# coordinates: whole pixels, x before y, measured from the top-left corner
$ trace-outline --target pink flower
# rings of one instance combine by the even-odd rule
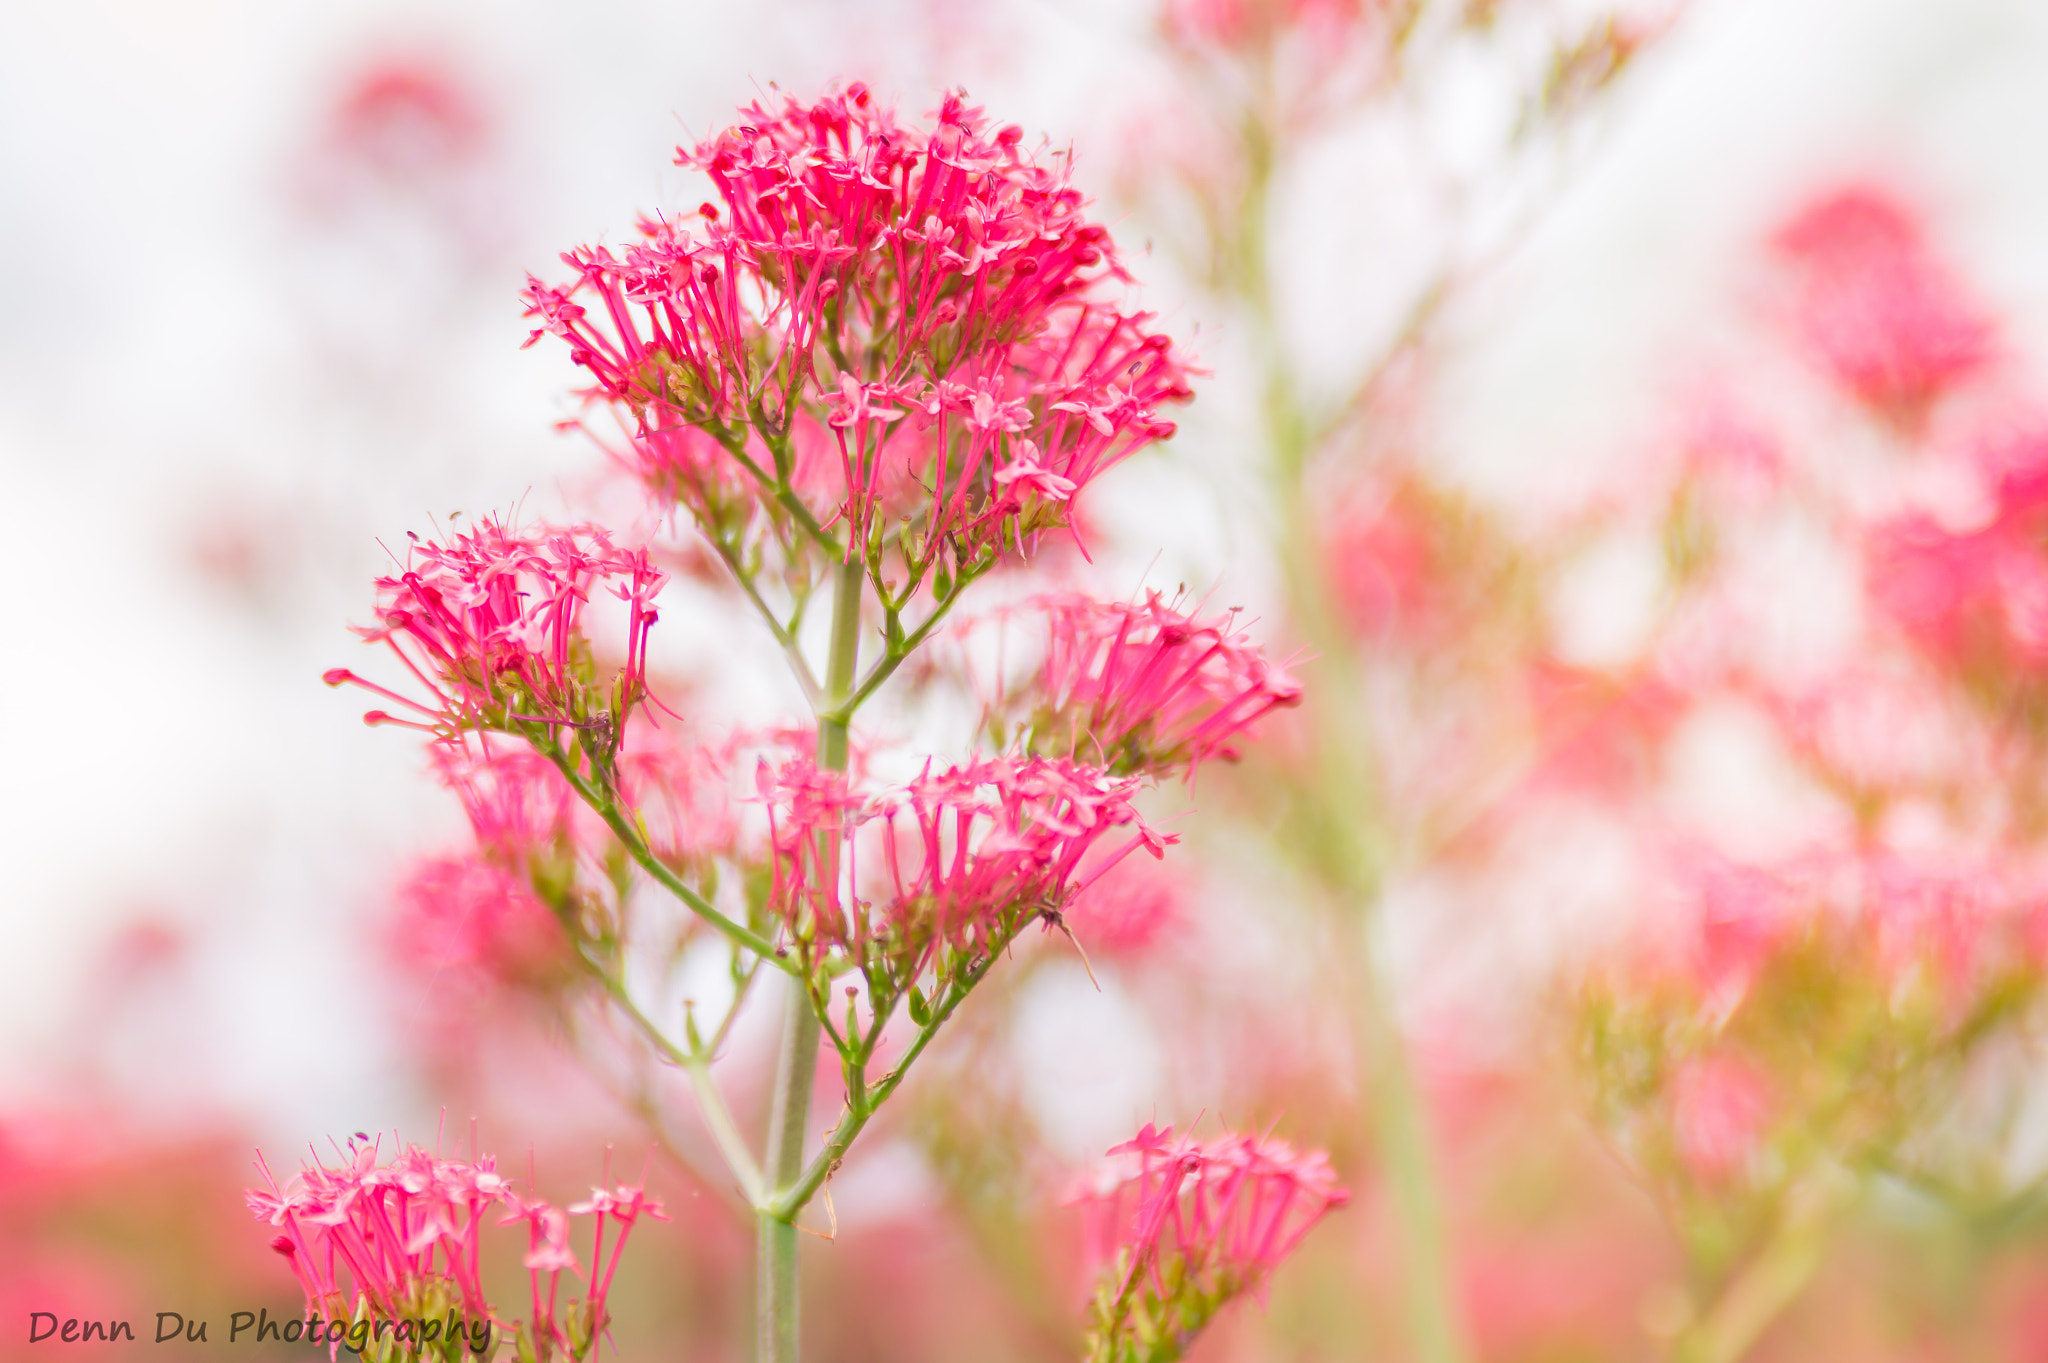
[[[1176,609],[1153,591],[1141,603],[1105,603],[1077,594],[1040,597],[992,618],[1003,631],[1003,651],[1043,649],[1035,674],[1023,685],[999,674],[982,680],[992,729],[1000,742],[1091,759],[1120,774],[1156,774],[1238,756],[1237,740],[1270,711],[1298,704],[1302,689],[1284,670],[1271,664],[1235,625],[1235,611],[1204,621]]]
[[[535,893],[525,871],[472,856],[435,858],[423,862],[399,892],[401,914],[392,934],[396,956],[409,966],[429,971],[448,970],[504,985],[537,985],[560,976],[570,960],[567,939],[557,918]]]
[[[1098,1357],[1124,1355],[1102,1349],[1104,1342],[1126,1338],[1191,1340],[1231,1298],[1247,1293],[1262,1297],[1275,1268],[1327,1213],[1343,1206],[1349,1198],[1320,1152],[1297,1153],[1281,1140],[1229,1134],[1201,1143],[1148,1124],[1129,1142],[1110,1149],[1111,1162],[1071,1197],[1084,1210],[1090,1259],[1106,1275],[1097,1301],[1094,1336]]]
[[[1074,895],[1063,915],[1078,941],[1092,955],[1101,950],[1115,956],[1136,956],[1175,938],[1185,927],[1184,878],[1164,863],[1134,859]]]
[[[733,770],[739,749],[778,744],[776,739],[749,734],[734,735],[714,745],[693,737],[680,722],[671,721],[658,726],[643,717],[630,723],[618,758],[619,782],[627,803],[633,808],[652,852],[670,864],[698,863],[739,850],[740,827],[733,783]]]
[[[1983,462],[1996,468],[1992,515],[1986,524],[1966,531],[1952,531],[1924,515],[1910,515],[1878,527],[1868,540],[1867,565],[1870,593],[1875,605],[1936,661],[1980,681],[2027,681],[2048,659],[2048,550],[2042,547],[2048,531],[2048,438],[2036,432],[1986,454]]]
[[[1917,224],[1892,198],[1871,187],[1848,187],[1809,205],[1775,235],[1775,246],[1794,272],[1798,294],[1794,324],[1817,363],[1848,393],[1895,421],[1914,424],[1936,398],[1983,366],[1991,354],[1991,328],[1930,254]]]
[[[518,1328],[517,1356],[542,1359],[587,1357],[606,1326],[608,1290],[632,1224],[641,1215],[667,1219],[639,1187],[620,1187],[600,1208],[584,1203],[567,1211],[519,1196],[487,1155],[470,1160],[446,1159],[415,1146],[403,1147],[389,1163],[379,1164],[377,1146],[358,1133],[334,1169],[316,1161],[281,1189],[263,1165],[269,1187],[248,1191],[247,1202],[256,1217],[279,1229],[271,1247],[294,1267],[312,1311],[339,1322],[363,1315],[378,1320],[437,1319],[454,1311],[476,1326],[471,1339],[484,1339],[483,1323],[496,1321],[482,1288],[481,1231],[492,1208],[504,1209],[495,1225],[527,1224],[528,1234],[522,1265],[529,1271],[531,1314]],[[559,1300],[561,1274],[577,1272],[569,1215],[597,1211],[589,1291],[565,1310]],[[608,1218],[619,1225],[619,1235],[606,1255],[604,1224]]]
[[[482,1319],[489,1313],[482,1293],[478,1235],[487,1209],[512,1197],[488,1155],[471,1162],[441,1159],[416,1146],[403,1148],[389,1164],[378,1165],[378,1147],[360,1136],[352,1139],[338,1168],[312,1163],[282,1189],[275,1184],[246,1194],[252,1213],[279,1231],[272,1246],[294,1266],[311,1309],[333,1318],[347,1318],[364,1306],[387,1320],[426,1312],[421,1308],[457,1306],[467,1318]]]
[[[630,1232],[640,1217],[669,1220],[659,1202],[647,1196],[642,1185],[621,1184],[610,1190],[593,1187],[591,1199],[570,1206],[570,1213],[596,1217],[593,1247],[593,1276],[590,1297],[598,1306],[598,1318],[603,1319],[602,1306]],[[607,1219],[617,1224],[619,1231],[608,1260],[604,1256],[605,1226]]]
[[[494,744],[482,734],[433,747],[429,756],[443,783],[458,796],[482,850],[504,864],[523,869],[532,856],[565,853],[572,847],[573,826],[584,807],[573,789],[549,761],[522,742],[501,740]]]
[[[640,242],[619,250],[585,247],[563,257],[578,275],[566,288],[531,281],[526,294],[534,335],[555,334],[596,381],[592,394],[629,410],[648,472],[687,466],[691,475],[650,479],[712,524],[731,513],[713,493],[762,478],[838,500],[810,507],[817,520],[843,529],[850,554],[891,543],[915,571],[947,554],[956,566],[980,563],[1007,545],[1028,551],[1044,527],[1069,524],[1064,503],[1102,470],[1173,429],[1155,410],[1187,397],[1186,369],[1148,319],[1110,301],[1126,278],[1103,228],[1088,221],[1061,157],[1043,165],[1020,149],[1021,129],[995,129],[957,94],[946,96],[927,131],[905,127],[860,84],[812,103],[747,107],[740,123],[676,158],[709,178],[718,197],[689,218],[645,221]],[[840,487],[803,486],[787,436],[804,428],[829,430],[840,450]],[[703,476],[722,460],[733,481]]]
[[[1721,1182],[1741,1172],[1757,1154],[1772,1117],[1773,1103],[1764,1077],[1746,1062],[1725,1054],[1688,1060],[1668,1082],[1672,1128],[1677,1156],[1693,1177],[1708,1182]]]
[[[446,544],[415,543],[405,573],[378,579],[377,625],[356,631],[367,641],[387,644],[431,698],[424,703],[336,668],[324,675],[329,684],[355,683],[408,709],[416,720],[372,710],[365,721],[399,723],[447,737],[466,730],[534,723],[619,726],[645,698],[645,636],[658,616],[652,602],[665,577],[649,564],[645,550],[619,551],[604,531],[590,527],[516,534],[490,518]],[[602,586],[630,608],[615,675],[604,680],[594,665],[579,623],[593,590]]]
[[[773,827],[774,868],[768,903],[798,942],[820,942],[894,955],[920,972],[942,946],[970,954],[996,947],[1035,917],[1056,924],[1064,904],[1140,846],[1157,858],[1172,839],[1150,830],[1129,802],[1138,784],[1062,759],[991,759],[925,773],[906,785],[868,793],[856,791],[838,773],[823,773],[802,759],[760,774],[760,791]]]

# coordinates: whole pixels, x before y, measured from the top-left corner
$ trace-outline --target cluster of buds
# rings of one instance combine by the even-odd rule
[[[522,1260],[531,1281],[531,1314],[509,1326],[520,1363],[585,1359],[607,1327],[606,1298],[625,1241],[638,1217],[667,1218],[637,1185],[594,1190],[592,1199],[564,1210],[519,1194],[486,1154],[471,1160],[441,1158],[418,1146],[406,1146],[380,1165],[378,1145],[359,1132],[336,1168],[314,1161],[282,1188],[264,1167],[268,1186],[246,1194],[252,1213],[278,1230],[271,1247],[291,1263],[306,1297],[305,1340],[349,1349],[380,1363],[429,1358],[455,1363],[466,1354],[487,1355],[502,1324],[484,1296],[481,1244],[485,1224],[528,1224],[530,1244]],[[570,1213],[595,1216],[591,1276],[582,1298],[561,1302],[561,1276],[579,1271],[570,1243]],[[604,1252],[607,1220],[619,1227],[608,1258]]]
[[[604,530],[588,527],[520,534],[492,517],[443,544],[415,540],[405,572],[378,579],[377,624],[357,631],[368,642],[386,644],[427,692],[427,700],[409,697],[337,668],[324,675],[329,685],[358,684],[415,715],[411,720],[377,709],[365,715],[366,723],[397,723],[447,737],[471,730],[543,725],[594,731],[598,747],[614,749],[625,720],[646,698],[646,634],[657,618],[653,600],[665,579],[641,550],[619,550]],[[579,625],[591,592],[601,586],[627,604],[629,613],[614,673],[604,676]]]
[[[928,132],[904,127],[858,83],[814,103],[743,109],[743,123],[676,157],[711,180],[719,199],[700,208],[696,221],[646,220],[640,242],[617,252],[590,246],[564,256],[578,278],[564,288],[531,281],[527,294],[535,335],[556,334],[596,382],[593,394],[632,413],[630,462],[660,495],[683,503],[715,539],[737,545],[740,526],[758,510],[843,536],[844,556],[907,576],[901,600],[936,571],[941,595],[1009,548],[1026,552],[1043,529],[1070,525],[1070,501],[1091,479],[1141,446],[1173,433],[1156,409],[1187,397],[1186,369],[1144,314],[1124,311],[1111,296],[1126,279],[1105,229],[1087,219],[1060,155],[1043,164],[1022,150],[1020,128],[995,129],[957,93],[944,99]]]
[[[1203,1143],[1148,1124],[1131,1140],[1110,1150],[1111,1162],[1072,1196],[1084,1211],[1090,1256],[1102,1272],[1089,1339],[1089,1363],[1173,1363],[1230,1300],[1246,1294],[1262,1298],[1272,1273],[1323,1216],[1349,1201],[1322,1153],[1295,1151],[1277,1139],[1227,1134]]]
[[[1206,621],[1180,610],[1154,591],[1137,603],[1112,603],[1072,593],[1041,597],[987,619],[1001,635],[993,674],[975,679],[984,696],[985,726],[996,747],[1091,760],[1118,775],[1157,776],[1239,756],[1236,742],[1250,726],[1273,710],[1298,704],[1302,689],[1282,667],[1271,664],[1236,625],[1234,611]],[[1010,670],[1020,660],[1029,670]]]

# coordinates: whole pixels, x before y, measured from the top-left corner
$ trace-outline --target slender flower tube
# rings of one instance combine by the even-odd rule
[[[1148,1124],[1131,1140],[1110,1150],[1111,1162],[1072,1196],[1086,1214],[1089,1254],[1103,1272],[1090,1338],[1091,1363],[1167,1363],[1179,1357],[1226,1303],[1245,1293],[1262,1298],[1275,1269],[1327,1213],[1343,1206],[1349,1199],[1320,1152],[1296,1152],[1282,1140],[1227,1134],[1203,1143]]]

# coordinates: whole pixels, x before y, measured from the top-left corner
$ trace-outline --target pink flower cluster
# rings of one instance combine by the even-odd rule
[[[1937,864],[1876,849],[1822,848],[1771,866],[1747,865],[1694,849],[1674,857],[1674,876],[1684,888],[1685,911],[1662,922],[1664,963],[1645,962],[1639,978],[1681,981],[1718,1018],[1730,1015],[1778,960],[1807,946],[1822,943],[1844,973],[1862,961],[1882,972],[1885,991],[1895,995],[1910,985],[1923,985],[1950,1008],[2010,969],[2038,969],[2048,944],[2048,903],[2037,883],[2015,870],[1972,862]]]
[[[563,1318],[559,1300],[560,1274],[577,1270],[567,1213],[546,1203],[521,1197],[487,1154],[468,1160],[441,1158],[418,1146],[405,1146],[387,1163],[378,1163],[379,1146],[360,1134],[352,1139],[338,1168],[315,1161],[281,1189],[264,1166],[268,1187],[246,1193],[252,1213],[278,1230],[271,1246],[292,1264],[311,1310],[336,1321],[427,1319],[452,1310],[468,1323],[493,1321],[482,1282],[481,1232],[495,1212],[500,1226],[523,1221],[529,1226],[529,1247],[522,1262],[531,1275],[532,1313],[522,1331],[522,1357],[586,1356],[605,1324],[605,1298],[627,1236],[640,1215],[666,1220],[659,1204],[634,1185],[599,1191],[569,1212],[596,1216],[592,1277],[577,1320]],[[609,1260],[603,1255],[607,1219],[619,1225]]]
[[[1129,1305],[1138,1290],[1148,1288],[1153,1306],[1199,1313],[1201,1321],[1230,1298],[1247,1292],[1261,1295],[1274,1269],[1326,1214],[1347,1204],[1349,1192],[1339,1185],[1323,1153],[1297,1152],[1280,1140],[1228,1133],[1203,1143],[1148,1124],[1131,1140],[1108,1151],[1112,1162],[1073,1196],[1085,1214],[1090,1259],[1116,1273],[1111,1301]]]
[[[1793,270],[1798,291],[1795,323],[1819,367],[1852,396],[1897,422],[1914,423],[1936,397],[1983,366],[1990,356],[1992,329],[1930,253],[1914,220],[1888,196],[1870,188],[1851,187],[1813,204],[1778,232],[1775,245]]]
[[[420,716],[409,721],[378,710],[365,715],[368,723],[398,723],[446,736],[470,729],[529,722],[583,726],[601,722],[616,730],[646,696],[645,641],[658,615],[652,601],[666,578],[650,565],[645,551],[616,549],[605,530],[590,527],[518,533],[491,517],[444,545],[416,541],[404,573],[378,579],[377,625],[356,631],[368,642],[385,642],[432,697],[426,704],[337,668],[324,675],[330,686],[347,682],[367,688]],[[627,604],[630,613],[619,649],[621,665],[611,681],[600,683],[579,625],[592,591],[602,585]]]
[[[392,943],[398,957],[411,968],[435,974],[450,970],[471,981],[505,985],[536,985],[560,977],[571,958],[560,921],[535,892],[528,874],[499,862],[475,856],[434,857],[419,864],[399,891],[401,914],[394,926]]]
[[[760,772],[760,795],[770,812],[775,860],[768,904],[796,939],[902,955],[914,978],[943,946],[970,955],[994,948],[1036,916],[1053,923],[1068,900],[1140,846],[1158,858],[1172,840],[1148,827],[1129,802],[1138,785],[1065,760],[997,758],[926,772],[905,785],[869,794],[855,792],[843,777],[798,761]],[[1105,844],[1119,829],[1129,831],[1113,848]]]
[[[1302,688],[1281,668],[1271,664],[1236,625],[1234,612],[1206,621],[1176,609],[1155,591],[1136,604],[1102,602],[1075,593],[1040,597],[995,619],[1005,627],[1027,619],[1031,635],[1043,624],[1043,656],[1036,675],[1021,687],[998,675],[986,688],[988,710],[1000,744],[1013,737],[1024,748],[1085,755],[1117,773],[1157,775],[1185,767],[1191,774],[1204,760],[1237,758],[1237,736],[1272,710],[1298,704]]]
[[[1926,652],[1953,668],[2032,674],[2048,661],[2048,515],[2048,440],[2037,435],[1999,450],[1993,484],[1991,515],[1985,523],[1963,531],[1949,529],[1923,513],[1907,516],[1879,528],[1871,538],[1868,557],[1871,597]]]
[[[821,493],[820,439],[838,445],[838,502],[818,518],[844,527],[850,554],[867,555],[899,520],[923,536],[904,556],[922,564],[945,542],[963,564],[1011,544],[1023,551],[1045,525],[1068,524],[1066,504],[1093,477],[1137,448],[1174,431],[1155,409],[1188,396],[1185,368],[1145,314],[1122,311],[1108,294],[1125,277],[1105,229],[1087,220],[1063,165],[1045,166],[1020,150],[1020,128],[990,129],[981,111],[949,94],[927,132],[906,128],[859,83],[815,103],[743,109],[742,122],[676,158],[711,179],[719,199],[688,221],[644,221],[641,242],[617,251],[590,246],[564,256],[579,278],[566,288],[531,281],[526,294],[536,331],[560,336],[597,382],[594,392],[634,413],[634,463],[659,492],[683,498],[702,519],[730,512],[716,497],[739,474]],[[575,299],[594,296],[601,318]]]

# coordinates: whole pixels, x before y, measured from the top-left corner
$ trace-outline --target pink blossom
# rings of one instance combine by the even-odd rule
[[[1002,742],[1089,758],[1120,774],[1156,774],[1185,767],[1190,774],[1205,760],[1237,758],[1237,740],[1250,726],[1275,709],[1298,704],[1302,688],[1283,669],[1268,662],[1236,624],[1235,611],[1205,621],[1177,609],[1153,591],[1140,603],[1106,603],[1076,593],[1041,597],[991,618],[1003,630],[1002,647],[1043,647],[1036,673],[1021,685],[999,673],[982,681],[991,724]]]
[[[642,1185],[620,1184],[611,1190],[594,1186],[590,1199],[570,1206],[571,1214],[595,1216],[596,1222],[593,1244],[593,1272],[591,1298],[601,1305],[608,1292],[620,1257],[633,1227],[642,1215],[657,1220],[669,1220],[659,1202],[647,1196]],[[619,1227],[609,1260],[605,1256],[605,1230],[607,1219]]]
[[[378,1147],[361,1136],[353,1138],[336,1169],[315,1161],[281,1189],[274,1181],[246,1195],[252,1212],[279,1232],[272,1244],[298,1275],[310,1310],[345,1319],[364,1306],[388,1320],[410,1315],[438,1295],[450,1298],[469,1319],[489,1316],[482,1289],[478,1237],[487,1209],[512,1197],[488,1155],[471,1162],[441,1159],[416,1146],[402,1148],[388,1164],[378,1164]]]
[[[1966,531],[1951,530],[1926,515],[1909,515],[1877,527],[1868,540],[1867,565],[1870,593],[1875,605],[1936,661],[1984,680],[2030,675],[2048,660],[2048,519],[2048,439],[2036,432],[1988,454],[1984,462],[1996,468],[1989,521]]]
[[[958,94],[946,96],[927,131],[905,127],[857,83],[814,103],[744,108],[741,123],[678,155],[678,163],[707,175],[718,197],[690,217],[644,221],[641,241],[618,250],[587,246],[563,257],[578,277],[564,288],[531,281],[526,294],[534,335],[555,334],[597,382],[593,393],[630,410],[646,467],[725,465],[733,478],[799,482],[783,439],[807,424],[836,438],[841,463],[837,505],[813,505],[817,520],[844,528],[850,551],[876,545],[908,517],[901,553],[922,564],[943,550],[965,565],[1010,545],[1028,549],[1045,526],[1069,524],[1063,503],[1102,470],[1173,429],[1155,410],[1190,395],[1169,341],[1109,297],[1126,278],[1104,229],[1088,221],[1061,156],[1044,164],[1020,150],[1021,129],[995,129]],[[703,519],[720,512],[712,493],[719,477],[656,478]],[[998,481],[1029,443],[1031,473]]]
[[[565,1211],[518,1194],[487,1154],[467,1160],[440,1157],[417,1146],[402,1146],[388,1163],[379,1163],[379,1147],[360,1134],[351,1140],[337,1168],[316,1160],[281,1189],[263,1165],[268,1187],[248,1191],[247,1202],[255,1216],[277,1230],[271,1247],[291,1264],[305,1293],[309,1310],[339,1321],[362,1315],[384,1320],[440,1316],[455,1308],[469,1322],[495,1321],[483,1293],[481,1247],[484,1224],[527,1224],[528,1236],[522,1264],[529,1272],[532,1313],[519,1329],[518,1355],[529,1358],[586,1357],[605,1327],[608,1290],[631,1227],[641,1215],[666,1220],[660,1206],[637,1187],[619,1187],[600,1208],[584,1203]],[[561,1274],[579,1271],[571,1240],[570,1215],[597,1212],[589,1290],[565,1312],[559,1299]],[[604,1226],[608,1218],[620,1228],[607,1254]]]
[[[1064,759],[998,759],[927,771],[906,785],[866,793],[800,759],[760,773],[760,793],[773,827],[774,867],[768,903],[796,939],[904,955],[920,971],[942,946],[970,954],[992,948],[1037,916],[1055,924],[1068,900],[1141,846],[1157,858],[1171,840],[1148,827],[1129,802],[1138,785]]]
[[[1183,876],[1168,865],[1148,859],[1129,859],[1115,874],[1102,877],[1074,895],[1064,913],[1065,920],[1084,949],[1093,955],[1099,951],[1115,956],[1136,956],[1167,942],[1185,930],[1187,889]]]
[[[559,975],[569,961],[568,942],[558,919],[535,893],[525,871],[476,856],[432,858],[422,863],[399,892],[401,913],[393,930],[394,953],[411,967],[434,971],[451,970],[503,984],[537,984]]]
[[[493,742],[481,734],[432,747],[429,756],[442,782],[458,796],[481,848],[505,864],[523,868],[531,855],[568,851],[572,844],[573,826],[583,806],[575,791],[548,760],[519,740]]]
[[[1204,1143],[1147,1125],[1132,1140],[1109,1150],[1111,1162],[1071,1197],[1084,1211],[1090,1261],[1111,1273],[1098,1300],[1097,1333],[1115,1335],[1141,1320],[1149,1338],[1162,1333],[1185,1340],[1231,1298],[1247,1293],[1262,1297],[1274,1270],[1325,1215],[1349,1201],[1322,1152],[1297,1152],[1279,1139],[1227,1134]]]
[[[1746,1167],[1758,1152],[1772,1115],[1773,1105],[1766,1080],[1754,1067],[1731,1055],[1719,1054],[1688,1060],[1669,1081],[1668,1090],[1676,1154],[1694,1178],[1714,1183],[1728,1179]]]
[[[645,550],[617,550],[606,532],[591,526],[517,534],[492,517],[446,543],[416,542],[401,575],[379,578],[376,626],[356,630],[368,642],[387,644],[429,696],[424,702],[368,681],[343,668],[328,671],[325,681],[357,684],[402,706],[416,719],[373,710],[365,721],[399,723],[442,735],[526,723],[618,726],[646,698],[645,637],[658,616],[652,603],[665,577],[650,565]],[[592,591],[601,586],[629,605],[629,618],[618,648],[622,664],[609,680],[600,679],[579,624]]]
[[[1810,204],[1776,234],[1775,245],[1793,270],[1798,291],[1794,323],[1818,365],[1852,396],[1896,421],[1914,423],[1935,399],[1982,367],[1991,353],[1991,328],[1932,256],[1916,223],[1900,205],[1880,190],[1851,186]]]

